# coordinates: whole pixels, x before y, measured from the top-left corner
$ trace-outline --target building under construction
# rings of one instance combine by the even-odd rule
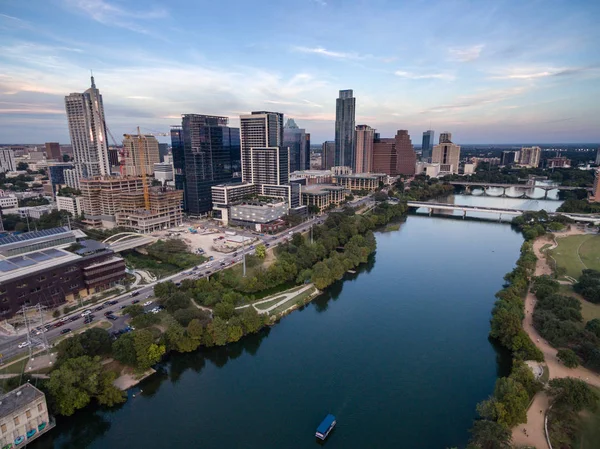
[[[149,205],[149,211],[145,207],[144,191],[127,192],[120,195],[118,199],[119,203],[119,211],[116,215],[116,226],[128,228],[136,232],[143,233],[149,233],[181,225],[183,220],[182,209],[183,191],[159,187],[152,187],[148,189]]]
[[[123,139],[123,151],[124,175],[129,176],[139,176],[143,174],[152,175],[154,171],[154,164],[160,163],[159,146],[158,140],[153,135],[145,134],[124,134]]]

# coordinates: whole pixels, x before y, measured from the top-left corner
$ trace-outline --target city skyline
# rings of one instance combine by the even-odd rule
[[[294,4],[294,14],[289,14],[289,4],[282,2],[257,7],[233,0],[225,29],[220,20],[204,21],[201,29],[194,25],[202,11],[202,17],[223,17],[218,4],[198,6],[185,0],[176,9],[163,1],[152,2],[105,0],[38,1],[5,4],[0,11],[0,34],[3,43],[0,58],[0,143],[70,142],[62,99],[73,92],[81,92],[93,68],[97,84],[103,94],[107,125],[115,136],[134,132],[138,124],[145,131],[165,132],[185,114],[200,113],[230,117],[231,126],[239,127],[239,116],[254,110],[276,110],[295,120],[317,144],[334,138],[335,107],[333,100],[340,89],[352,88],[356,96],[356,122],[370,125],[383,135],[390,136],[399,128],[416,137],[426,130],[452,129],[459,143],[591,143],[600,141],[600,131],[595,123],[600,107],[594,100],[600,93],[600,53],[595,44],[600,38],[594,19],[600,12],[600,5],[590,1],[556,1],[542,9],[538,3],[502,4],[495,2],[437,2],[433,3],[376,1],[367,8],[360,2],[347,3],[336,0],[308,0]],[[295,17],[307,17],[307,27],[293,27]],[[193,44],[217,38],[215,49]],[[362,33],[347,33],[348,29],[361,29]],[[442,28],[440,19],[453,26]],[[267,24],[271,33],[262,33]]]

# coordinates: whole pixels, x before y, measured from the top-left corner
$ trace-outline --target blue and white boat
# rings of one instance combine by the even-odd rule
[[[334,415],[328,414],[318,427],[315,436],[324,441],[336,425],[336,419]]]

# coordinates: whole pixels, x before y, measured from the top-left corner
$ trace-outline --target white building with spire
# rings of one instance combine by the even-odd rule
[[[65,171],[65,179],[68,186],[79,189],[79,180],[83,178],[89,178],[97,176],[110,176],[110,166],[108,156],[108,148],[107,135],[102,97],[94,82],[95,77],[91,76],[91,87],[82,93],[72,93],[64,98],[74,159],[74,169]]]

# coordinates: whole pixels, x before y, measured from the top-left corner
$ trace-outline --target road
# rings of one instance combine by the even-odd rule
[[[177,283],[185,279],[197,279],[209,276],[236,263],[240,263],[242,258],[242,251],[238,250],[235,254],[224,255],[223,257],[161,279],[155,282],[141,286],[137,289],[107,300],[97,303],[89,309],[95,317],[94,322],[104,318],[104,312],[112,311],[119,319],[109,322],[114,325],[111,330],[119,330],[125,327],[125,322],[129,317],[120,315],[120,311],[124,306],[131,305],[133,300],[139,300],[140,304],[150,300],[153,296],[154,285],[159,282],[170,281]],[[326,215],[312,218],[296,226],[274,236],[258,237],[270,248],[285,242],[293,233],[308,231],[314,224],[325,220]],[[82,310],[61,318],[67,320],[63,326],[53,327],[46,332],[47,341],[51,345],[57,339],[62,336],[61,331],[68,328],[75,332],[87,326],[81,314]],[[0,352],[5,360],[18,354],[27,352],[28,348],[18,348],[19,344],[28,339],[24,334],[6,339],[0,346]],[[364,205],[364,199],[354,202],[353,205]],[[245,248],[246,255],[254,253],[253,249]],[[54,325],[62,321],[57,319],[48,323]],[[158,304],[154,304],[144,308],[148,310]],[[113,305],[106,304],[114,301],[118,302]],[[261,244],[257,242],[252,245]]]

